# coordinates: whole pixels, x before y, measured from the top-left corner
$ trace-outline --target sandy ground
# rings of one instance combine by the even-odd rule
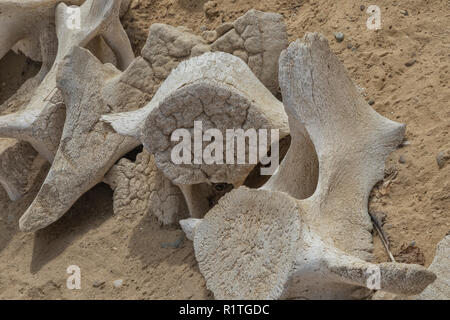
[[[450,5],[448,1],[359,1],[229,0],[217,1],[207,16],[203,9],[204,0],[133,0],[130,10],[124,18],[124,24],[137,54],[143,46],[150,25],[157,22],[189,27],[198,33],[205,27],[211,29],[227,21],[232,21],[251,8],[281,13],[285,18],[291,42],[309,31],[319,31],[329,39],[332,48],[348,69],[355,83],[364,88],[367,100],[374,102],[373,107],[384,116],[407,124],[406,145],[393,153],[386,163],[386,178],[373,191],[369,208],[384,218],[384,229],[390,240],[392,252],[398,261],[430,265],[436,245],[450,229],[450,162],[439,170],[436,159],[438,152],[450,152],[450,91],[449,87],[450,43]],[[18,220],[31,202],[39,187],[39,183],[21,202],[13,203],[7,200],[6,192],[0,189],[0,299],[208,299],[212,298],[197,267],[191,242],[185,239],[177,249],[174,245],[184,236],[178,226],[161,227],[153,216],[113,216],[112,193],[106,185],[99,185],[79,200],[69,213],[57,223],[35,234],[24,234],[17,231]],[[36,65],[11,53],[0,61],[0,103],[13,93],[24,80],[36,72]],[[367,13],[360,7],[376,4],[381,8],[382,30],[374,31],[366,29]],[[77,264],[81,269],[82,290],[71,290],[66,289],[66,267]],[[375,253],[377,261],[389,261],[379,239],[374,233]],[[344,32],[345,38],[340,44],[333,38],[336,31]],[[113,281],[123,279],[123,285],[119,288],[113,287]],[[43,169],[40,181],[46,176]]]

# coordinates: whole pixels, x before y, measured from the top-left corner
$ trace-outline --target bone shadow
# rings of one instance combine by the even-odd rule
[[[64,252],[66,248],[89,231],[97,228],[113,216],[112,190],[105,184],[99,184],[81,197],[67,213],[58,221],[44,229],[40,230],[35,233],[32,259],[30,267],[30,272],[34,274],[40,271],[44,266]]]
[[[192,274],[201,275],[196,259],[192,242],[186,238],[180,226],[176,224],[168,226],[163,226],[153,214],[149,213],[143,217],[132,231],[128,246],[129,255],[140,260],[142,264],[142,269],[158,269],[162,265],[179,266],[183,268],[183,272],[172,275],[173,281],[181,283],[187,283],[190,288],[189,284],[194,280],[188,275]],[[202,276],[194,276],[195,280],[195,299],[213,299],[213,293],[206,289],[206,284]],[[152,283],[160,281],[156,273],[151,273],[146,275]],[[191,299],[192,295],[187,294],[180,299]]]
[[[21,232],[19,229],[19,220],[20,218],[31,204],[36,196],[49,170],[50,165],[46,163],[40,170],[35,180],[31,189],[19,200],[13,202],[8,197],[5,191],[0,186],[0,220],[1,218],[0,227],[0,253],[6,248],[9,243],[17,233]]]
[[[10,50],[0,61],[0,106],[19,89],[26,80],[34,76],[38,73],[41,64],[33,61],[27,58],[22,54],[17,54]]]
[[[163,226],[153,214],[150,212],[143,217],[133,230],[131,236],[128,247],[131,256],[139,258],[144,266],[157,266],[163,260],[171,264],[180,264],[186,262],[183,260],[190,260],[194,257],[194,253],[192,244],[189,240],[185,238],[184,233],[179,225],[175,224],[167,226]]]

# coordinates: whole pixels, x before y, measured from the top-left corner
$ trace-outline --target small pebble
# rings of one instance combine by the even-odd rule
[[[441,151],[437,154],[436,159],[439,169],[441,169],[445,166],[446,162],[450,159],[450,156],[443,151]]]
[[[342,42],[344,39],[344,34],[341,32],[335,32],[334,34],[335,38],[338,43]]]
[[[407,146],[411,145],[411,142],[409,140],[405,140],[402,142],[402,146]]]
[[[352,48],[352,44],[350,43],[347,44],[347,49],[351,49]]]
[[[402,10],[399,12],[405,16],[408,16],[409,14],[407,10]]]
[[[416,246],[416,242],[413,240],[410,244],[411,247],[415,247]]]
[[[105,281],[95,281],[93,284],[94,289],[95,288],[98,288],[104,285],[105,283]]]
[[[403,164],[406,163],[406,160],[404,156],[402,155],[401,154],[398,161],[400,161],[398,162]]]
[[[416,63],[416,59],[413,59],[405,63],[405,66],[410,67]]]
[[[115,280],[113,283],[113,286],[116,288],[120,288],[123,284],[123,280],[121,279],[117,279],[119,280]]]
[[[368,101],[368,104],[371,105],[371,106],[375,104],[375,101],[371,99],[371,100]]]
[[[361,11],[364,11],[365,9],[365,5],[361,5],[360,8]]]

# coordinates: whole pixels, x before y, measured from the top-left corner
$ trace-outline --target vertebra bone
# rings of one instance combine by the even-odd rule
[[[142,50],[142,57],[149,62],[151,69],[151,75],[154,79],[156,85],[152,88],[154,93],[161,82],[165,80],[175,67],[184,60],[201,55],[210,51],[224,51],[240,57],[240,51],[244,51],[247,56],[256,56],[250,63],[247,59],[243,59],[264,85],[270,88],[274,94],[278,92],[278,59],[281,52],[288,45],[286,28],[282,20],[282,16],[274,13],[267,13],[251,10],[235,21],[232,29],[228,30],[224,37],[229,33],[243,34],[234,40],[226,41],[227,45],[222,44],[221,37],[209,46],[204,40],[184,29],[161,24],[153,24],[150,29],[146,45]],[[150,111],[150,106],[140,110],[126,114],[112,115],[105,117],[105,121],[109,121],[117,132],[129,136],[140,137],[146,116]],[[244,44],[247,40],[258,44],[259,51],[246,51]],[[240,50],[234,51],[228,46],[239,48]],[[266,26],[273,26],[266,30]],[[260,28],[264,29],[263,33]]]
[[[303,40],[291,44],[280,56],[280,84],[291,127],[297,127],[290,147],[300,153],[306,145],[306,152],[311,153],[310,142],[305,138],[309,135],[316,151],[320,170],[316,189],[308,199],[300,200],[312,192],[317,171],[313,154],[308,162],[311,166],[295,167],[295,153],[288,156],[273,178],[259,190],[250,190],[243,187],[228,194],[201,220],[180,222],[189,235],[194,234],[194,247],[201,271],[206,279],[208,288],[220,299],[330,298],[339,299],[353,298],[358,289],[370,287],[371,272],[379,272],[381,289],[396,293],[417,294],[435,279],[435,275],[421,266],[392,263],[373,264],[365,261],[370,260],[372,247],[370,218],[367,212],[368,196],[374,184],[382,178],[385,158],[403,140],[404,126],[380,116],[359,96],[344,67],[330,50],[326,40],[317,34],[306,34]]]
[[[179,63],[191,57],[195,57],[210,51],[224,51],[232,53],[248,63],[253,72],[257,74],[260,80],[274,92],[278,93],[278,58],[280,53],[287,45],[287,37],[286,28],[280,15],[251,10],[238,19],[221,33],[222,38],[209,45],[202,39],[184,28],[177,28],[162,24],[155,24],[151,26],[147,42],[142,51],[142,58],[135,62],[137,67],[128,69],[129,73],[136,73],[135,79],[145,79],[146,87],[138,80],[132,85],[153,95],[161,84]],[[147,115],[154,106],[162,99],[156,95],[146,108],[124,114],[116,114],[104,116],[104,121],[109,122],[117,132],[129,136],[140,137]],[[208,183],[180,185],[191,212],[192,216],[202,216],[211,207],[210,199],[218,196],[208,180]],[[244,45],[248,39],[249,44],[258,44],[258,50],[247,50]],[[245,174],[237,174],[241,180],[245,179],[248,169],[253,166],[241,167]],[[167,88],[158,91],[160,96],[167,94]],[[231,39],[224,41],[229,33],[237,35]],[[214,179],[215,182],[228,182],[218,179]],[[232,51],[228,46],[238,48]]]
[[[175,143],[171,142],[170,135],[177,129],[191,129],[196,120],[202,121],[205,129],[216,128],[225,136],[226,129],[240,128],[245,129],[280,129],[279,137],[283,138],[289,133],[286,115],[281,104],[253,74],[247,65],[240,58],[221,52],[204,54],[181,63],[170,75],[162,85],[150,103],[142,109],[124,114],[103,115],[103,120],[111,124],[117,132],[139,138],[145,148],[155,155],[156,164],[173,183],[179,185],[184,194],[192,217],[201,217],[209,208],[205,193],[194,191],[195,185],[206,183],[210,184],[221,182],[240,185],[256,164],[225,164],[177,165],[172,162],[171,151]],[[246,142],[247,155],[249,149]]]
[[[39,77],[41,80],[50,69],[56,56],[57,42],[54,23],[55,19],[55,8],[59,1],[55,0],[0,0],[0,59],[11,49],[15,47],[16,51],[22,49],[28,57],[43,62]],[[69,0],[68,3],[72,5],[80,5],[84,0]]]
[[[121,4],[119,0],[109,2],[101,1],[86,1],[83,6],[74,8],[80,8],[80,29],[70,29],[66,17],[67,6],[63,3],[58,6],[55,14],[56,0],[49,1],[10,1],[0,3],[0,8],[7,8],[0,17],[0,24],[7,24],[4,29],[13,40],[0,44],[0,51],[3,45],[7,47],[13,42],[23,38],[22,44],[29,50],[33,50],[32,39],[39,38],[42,52],[43,65],[38,75],[28,81],[7,101],[3,104],[1,109],[9,110],[13,112],[0,117],[0,135],[4,137],[10,137],[30,142],[36,150],[49,161],[52,161],[58,147],[65,116],[64,105],[61,94],[56,86],[56,73],[61,59],[76,45],[88,46],[94,49],[107,49],[102,51],[96,51],[97,57],[106,59],[110,49],[104,43],[105,39],[117,54],[117,59],[125,68],[133,57],[131,47],[118,19],[117,6]],[[24,149],[20,147],[22,142],[16,140],[16,147],[3,150],[1,156],[5,159],[26,158],[27,154],[23,153]],[[8,174],[9,181],[4,180],[4,185],[14,185],[17,179]],[[23,172],[27,171],[31,180],[34,174],[30,168],[23,168]],[[33,19],[37,19],[34,24],[30,22],[35,20],[18,19],[24,15]],[[26,23],[24,28],[13,29],[13,25],[18,25]],[[85,2],[72,0],[67,4],[79,4]],[[28,51],[29,55],[37,55],[36,52]],[[15,195],[14,200],[18,199],[19,194]],[[10,139],[5,139],[5,143],[9,143]],[[121,6],[127,5],[127,0]],[[97,43],[90,41],[98,39]],[[6,38],[3,33],[1,39]],[[113,34],[114,30],[118,35]]]
[[[167,179],[155,165],[153,156],[145,150],[138,155],[135,162],[125,159],[121,159],[108,173],[104,181],[109,184],[114,191],[114,213],[120,215],[129,215],[150,213],[156,216],[161,223],[166,225],[175,223],[187,215],[188,211],[184,201],[181,191]]]
[[[79,47],[74,47],[70,55],[62,60],[58,73],[57,81],[66,102],[66,118],[60,144],[51,168],[36,198],[20,220],[20,228],[24,231],[33,231],[43,228],[57,220],[72,206],[79,197],[102,180],[112,165],[126,153],[132,149],[132,142],[130,138],[122,137],[108,129],[105,125],[99,122],[100,115],[113,111],[122,111],[115,106],[109,106],[107,102],[103,97],[108,89],[111,79],[120,76],[121,72],[109,64],[104,65],[99,61],[88,51]]]
[[[54,28],[55,16],[55,8],[61,2],[57,0],[0,0],[0,7],[2,14],[0,17],[0,60],[4,55],[1,53],[6,53],[10,49],[16,52],[21,52],[26,56],[35,61],[43,62],[43,67],[48,72],[52,65],[57,51],[53,52],[47,49],[57,44],[56,33]],[[122,0],[120,11],[122,17],[128,9],[131,0]],[[65,0],[65,4],[70,5],[82,5],[86,0]]]
[[[164,73],[159,72],[158,58],[164,60],[164,55],[171,59],[173,55],[179,61],[202,52],[199,48],[204,44],[203,40],[188,33],[168,26],[157,25],[151,30],[147,44],[143,51],[144,58],[136,58],[122,74],[117,73],[114,77],[109,80],[103,91],[102,96],[109,108],[115,111],[128,111],[141,107],[144,102],[149,100],[160,83],[164,78]],[[53,167],[38,197],[21,220],[21,225],[24,230],[34,230],[44,227],[57,219],[65,213],[72,203],[96,181],[100,182],[103,177],[105,168],[111,166],[111,159],[105,158],[104,168],[101,161],[97,167],[90,160],[86,160],[87,171],[91,170],[92,177],[78,173],[66,185],[60,184],[56,173],[60,164]],[[45,190],[50,185],[53,193],[63,194],[63,189],[71,185],[74,192],[51,210],[49,205],[42,205],[56,200],[50,200],[49,192]],[[170,223],[179,218],[170,208],[165,208],[161,214],[156,214],[163,223]],[[126,139],[128,145],[110,156],[113,158],[120,158],[128,151],[134,148],[139,144],[136,140]],[[185,43],[182,39],[187,36],[194,40],[188,56],[182,56],[179,52],[184,50]],[[117,194],[115,197],[118,201],[122,194],[121,188],[108,176],[105,181],[111,183]],[[201,188],[204,194],[212,199],[217,195],[206,185]],[[181,198],[172,206],[179,208],[181,213],[185,201]],[[72,150],[79,148],[80,153],[92,151],[84,149],[85,145],[76,147],[74,143]],[[66,92],[66,99],[78,94],[76,90],[72,92]],[[163,198],[172,194],[169,187],[168,195],[161,193],[157,195]],[[172,32],[176,37],[169,35],[167,39],[166,29]],[[161,45],[161,38],[168,41],[165,45]],[[143,180],[152,183],[159,179],[149,180],[144,178]],[[285,36],[277,34],[280,39],[279,43]],[[85,179],[95,177],[88,183]],[[164,50],[168,46],[172,50]],[[116,208],[121,208],[118,202]],[[281,26],[278,31],[285,29]],[[262,68],[256,63],[255,67]],[[274,59],[269,55],[267,59]],[[272,55],[275,49],[271,48]],[[263,19],[266,14],[261,14]],[[163,66],[167,69],[171,66]],[[266,37],[270,36],[269,31]],[[81,106],[82,111],[85,106]],[[101,82],[105,80],[97,80]]]
[[[56,57],[50,70],[34,93],[28,105],[18,112],[0,117],[0,135],[30,142],[37,151],[51,162],[58,147],[64,120],[64,104],[60,93],[56,86],[56,73],[62,58],[76,46],[85,46],[98,35],[102,35],[105,40],[114,51],[118,60],[119,65],[124,68],[130,63],[134,57],[131,46],[119,19],[119,12],[121,0],[108,1],[104,0],[87,0],[80,8],[80,29],[71,29],[68,24],[67,7],[63,2],[56,7],[56,31],[58,42]],[[51,42],[56,39],[45,40]]]

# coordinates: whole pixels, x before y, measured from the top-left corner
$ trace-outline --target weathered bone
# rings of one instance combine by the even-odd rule
[[[43,62],[43,67],[48,73],[53,63],[56,55],[56,51],[53,53],[47,49],[56,46],[57,41],[54,24],[55,20],[55,9],[60,0],[1,0],[0,3],[0,38],[0,59],[4,56],[1,53],[5,53],[10,49],[17,53],[21,52],[27,57],[35,61]],[[120,12],[120,16],[124,15],[128,9],[131,0],[122,0]],[[86,0],[68,0],[64,1],[67,5],[80,5]],[[15,45],[10,46],[11,42]],[[15,39],[21,39],[16,42]]]
[[[264,85],[272,89],[272,93],[278,92],[278,59],[282,50],[286,48],[288,43],[286,28],[280,14],[266,13],[250,9],[246,14],[235,21],[224,35],[208,46],[206,41],[183,28],[177,28],[162,24],[153,24],[150,28],[148,39],[142,51],[142,57],[149,62],[151,70],[147,75],[154,78],[155,84],[152,88],[154,92],[180,62],[201,55],[210,51],[221,51],[234,54],[247,62],[250,68],[258,77]],[[150,111],[150,106],[141,110],[126,114],[108,116],[104,119],[112,124],[115,130],[124,135],[139,137],[147,115]],[[246,58],[241,57],[244,52]],[[247,57],[255,57],[249,60]]]
[[[140,106],[143,99],[149,100],[161,83],[178,63],[192,56],[196,56],[210,50],[228,50],[220,39],[216,42],[223,45],[206,45],[204,40],[194,35],[182,28],[175,28],[167,25],[155,24],[151,28],[147,43],[142,52],[144,59],[137,58],[123,76],[130,83],[124,83],[123,79],[117,80],[117,92],[113,95],[116,101],[111,101],[112,104],[127,104],[130,111]],[[270,87],[278,88],[276,75],[278,71],[277,67],[279,54],[287,45],[286,29],[280,15],[251,10],[228,28],[223,30],[220,35],[225,35],[236,28],[237,32],[243,34],[225,43],[240,49],[233,52],[249,63],[253,71],[260,75],[263,82]],[[31,97],[25,100],[23,94],[18,95],[14,103],[19,106],[28,103],[31,98],[33,90],[24,90]],[[246,48],[239,46],[247,40],[251,44],[263,44],[258,46],[250,46],[250,52],[245,52]],[[215,193],[210,186],[202,186],[202,191],[207,194]],[[131,97],[129,93],[139,90],[145,95],[139,92]],[[92,40],[88,46],[93,53]],[[47,153],[47,158],[52,158],[53,154]],[[259,47],[258,52],[251,48]],[[272,27],[265,30],[266,25]],[[256,59],[248,59],[249,56]]]
[[[325,39],[316,34],[308,34],[304,39],[303,43],[297,42],[291,45],[280,58],[280,81],[286,111],[291,119],[299,119],[295,122],[303,124],[309,134],[317,152],[320,168],[317,188],[313,196],[306,201],[311,208],[310,216],[312,220],[323,219],[319,229],[328,225],[333,225],[335,234],[333,239],[338,248],[366,260],[371,259],[371,222],[367,210],[369,194],[375,183],[383,178],[385,158],[402,142],[405,126],[384,118],[371,108],[359,94],[342,64],[329,48]],[[323,230],[322,234],[327,234],[329,230]]]
[[[50,69],[56,56],[57,42],[54,23],[55,19],[55,8],[59,1],[55,0],[0,0],[0,59],[14,46],[16,50],[21,49],[26,52],[28,56],[36,60],[43,62],[38,78],[42,79]],[[85,0],[69,0],[67,4],[76,5],[80,4]]]
[[[117,132],[127,135],[133,135],[143,143],[145,148],[155,155],[156,164],[171,181],[181,187],[192,217],[201,217],[209,208],[207,198],[204,193],[194,189],[196,185],[204,183],[208,184],[221,182],[238,185],[242,183],[255,165],[251,164],[195,164],[175,165],[171,159],[171,151],[175,143],[170,141],[171,134],[177,129],[191,129],[195,120],[201,120],[205,131],[210,128],[218,129],[225,137],[227,129],[280,129],[279,137],[283,138],[289,133],[286,115],[281,104],[254,75],[246,64],[240,58],[221,52],[203,54],[183,62],[174,69],[147,106],[135,112],[102,116],[103,120],[111,124]],[[142,123],[141,127],[135,128],[136,123]],[[226,158],[224,147],[224,159]]]
[[[22,51],[27,56],[34,60],[43,62],[38,74],[24,83],[21,88],[0,107],[0,111],[4,113],[6,109],[15,111],[30,102],[34,92],[51,68],[57,53],[57,40],[55,28],[55,7],[59,1],[53,0],[29,1],[9,1],[1,0],[0,5],[0,59],[11,49],[15,51]],[[2,168],[0,172],[2,183],[7,192],[10,199],[14,201],[20,199],[28,190],[28,180],[32,180],[36,174],[30,166],[31,158],[37,156],[35,151],[26,142],[5,138],[0,138],[0,142],[4,147],[0,152],[0,156],[2,160]],[[69,4],[81,4],[81,0],[71,0]],[[27,159],[27,161],[16,161],[19,159]]]
[[[207,182],[224,182],[233,183],[240,182],[254,166],[237,164],[228,166],[203,164],[178,166],[171,161],[171,149],[178,142],[171,142],[170,136],[177,129],[190,129],[194,127],[194,121],[202,121],[203,131],[213,128],[219,130],[225,138],[226,129],[280,129],[280,138],[285,137],[289,132],[286,115],[282,105],[253,74],[248,66],[240,58],[221,52],[205,54],[182,63],[174,70],[161,89],[166,89],[170,94],[163,98],[150,103],[146,108],[150,111],[142,129],[140,139],[145,147],[154,154],[157,164],[168,178],[178,184],[193,184]]]
[[[201,38],[192,34],[189,30],[181,27],[177,28],[162,24],[153,24],[150,28],[148,39],[142,51],[142,58],[138,58],[127,70],[128,78],[133,79],[132,86],[151,95],[155,93],[161,84],[179,63],[191,57],[195,57],[210,51],[222,51],[231,52],[249,64],[250,68],[258,75],[260,80],[274,92],[278,92],[278,58],[280,53],[287,45],[287,37],[286,28],[280,15],[251,10],[234,22],[217,28],[220,38],[209,45]],[[202,216],[226,191],[215,191],[215,186],[208,182],[194,185],[179,185],[183,192],[190,208],[190,212],[195,216]],[[112,121],[113,126],[121,133],[132,136],[137,136],[140,129],[144,124],[145,117],[140,115],[143,110],[139,110],[133,113],[128,113],[126,118],[121,115],[112,115],[104,118]],[[123,92],[124,96],[117,96],[122,100],[127,100],[127,93],[129,89],[123,90],[119,87],[116,92]],[[248,39],[249,51],[244,46]],[[133,191],[129,196],[138,197]],[[121,123],[125,119],[126,124]],[[185,205],[183,201],[179,205]],[[138,117],[133,117],[134,113]]]
[[[415,297],[416,299],[427,300],[449,300],[450,298],[450,234],[445,237],[438,243],[435,256],[431,264],[428,269],[429,270],[437,275],[437,279],[421,293]]]
[[[195,234],[197,226],[201,225],[202,219],[194,218],[190,218],[188,219],[184,219],[179,222],[182,229],[185,233],[187,238],[192,241],[194,241]]]
[[[183,51],[186,42],[180,40],[186,37],[186,32],[176,30],[175,37],[170,36],[166,39],[167,35],[164,31],[174,27],[158,25],[150,32],[149,40],[143,50],[146,54],[147,60],[140,58],[135,59],[126,71],[110,80],[103,93],[103,98],[112,110],[132,110],[141,107],[144,101],[148,101],[164,77],[159,71],[158,61],[165,56],[170,60],[173,54],[180,61],[188,57],[183,57],[178,54],[179,50]],[[69,200],[65,200],[59,211],[50,218],[41,213],[46,209],[37,209],[40,205],[32,205],[22,219],[25,231],[43,227],[54,220],[59,218],[68,208],[66,204],[79,197],[78,193],[84,193],[84,186],[80,191],[75,192]],[[136,197],[135,190],[124,191],[120,187],[120,182],[113,181],[109,175],[104,181],[112,184],[117,202],[116,208],[120,211],[120,198],[129,191],[129,197]],[[171,223],[180,218],[176,210],[165,208],[160,212],[155,212],[162,223]],[[190,55],[196,55],[202,51],[198,47],[204,43],[200,38],[188,34],[194,40]],[[208,195],[209,200],[217,198],[217,193],[212,190],[211,186],[205,186],[201,188],[203,195]],[[146,179],[138,170],[137,175],[149,184],[161,181],[169,182],[165,179],[158,179],[159,173],[154,180]],[[170,197],[175,201],[176,197],[172,197],[171,188],[164,189],[170,194],[159,193],[157,197],[166,198]],[[180,213],[185,204],[181,197],[178,202],[170,206],[174,208],[179,208]],[[131,150],[139,144],[135,141],[128,140],[129,144],[126,150]],[[58,183],[53,183],[54,190],[59,191]],[[161,38],[168,41],[165,45],[161,47]],[[156,194],[152,193],[148,203],[151,203]],[[172,48],[172,50],[164,50],[164,46]],[[269,54],[265,61],[272,59]],[[114,168],[120,170],[120,166],[118,166]],[[158,56],[156,60],[151,57]],[[80,153],[85,149],[80,148]],[[150,54],[149,48],[153,49]],[[155,204],[159,199],[155,199]]]
[[[109,106],[103,97],[104,91],[108,91],[109,81],[122,74],[116,68],[109,64],[104,65],[88,51],[79,47],[75,47],[70,55],[63,59],[58,72],[58,86],[62,91],[66,105],[66,119],[60,144],[51,168],[37,196],[31,205],[19,221],[21,230],[32,231],[45,227],[60,218],[75,202],[84,193],[100,182],[111,167],[121,156],[131,150],[132,141],[111,131],[108,127],[98,121],[101,115],[113,111],[123,111],[114,106]]]
[[[64,120],[64,104],[60,93],[56,86],[56,73],[61,60],[75,45],[85,46],[98,35],[102,35],[110,47],[115,51],[119,66],[125,69],[134,57],[131,46],[119,19],[120,0],[109,1],[103,0],[96,1],[88,0],[80,6],[81,14],[80,29],[70,29],[67,23],[67,6],[63,3],[58,5],[56,11],[56,32],[58,39],[58,49],[53,66],[35,92],[30,102],[23,110],[0,117],[0,135],[30,142],[37,151],[51,162],[58,147]]]
[[[266,13],[252,9],[243,16],[237,19],[233,24],[234,29],[231,29],[217,39],[211,46],[213,51],[222,51],[231,53],[243,59],[249,66],[257,77],[273,94],[279,93],[278,76],[278,63],[280,52],[287,47],[288,41],[286,27],[283,21],[283,16],[276,13]],[[222,25],[216,31],[220,34],[221,30],[225,30]]]
[[[284,193],[266,190],[253,190],[242,187],[226,195],[206,216],[201,222],[194,220],[182,221],[189,234],[194,233],[194,245],[201,272],[206,278],[208,288],[213,291],[217,299],[275,299],[279,298],[332,299],[355,298],[353,294],[358,287],[367,287],[373,271],[378,270],[380,274],[380,286],[384,290],[396,293],[413,294],[422,291],[435,277],[433,273],[418,265],[410,265],[395,263],[372,264],[343,252],[318,235],[303,217],[309,215],[300,202]]]
[[[164,80],[179,63],[191,57],[197,56],[210,51],[219,51],[229,53],[239,57],[246,62],[255,74],[268,89],[274,94],[279,93],[278,78],[278,59],[281,51],[287,47],[288,41],[286,27],[280,14],[263,12],[255,10],[250,10],[244,15],[240,17],[233,23],[229,23],[225,26],[221,26],[217,29],[218,39],[210,43],[183,27],[174,27],[162,24],[153,24],[150,28],[149,36],[146,44],[142,51],[142,55],[152,66],[156,78]]]
[[[421,266],[392,263],[373,264],[365,261],[370,259],[372,246],[370,218],[367,212],[368,195],[375,183],[382,178],[385,158],[403,140],[404,126],[384,118],[371,109],[359,95],[344,67],[330,50],[326,40],[317,34],[306,34],[302,42],[293,42],[280,58],[280,84],[291,128],[296,127],[291,149],[301,152],[301,145],[311,152],[310,142],[306,139],[309,134],[316,151],[320,169],[317,187],[311,197],[302,201],[294,197],[309,194],[317,171],[312,159],[307,162],[312,165],[310,174],[301,166],[301,174],[294,173],[298,168],[288,166],[297,163],[294,154],[287,158],[271,181],[259,190],[250,190],[243,187],[228,194],[200,221],[183,221],[182,225],[190,236],[194,233],[194,247],[201,271],[206,279],[208,288],[220,299],[329,298],[339,299],[354,298],[358,288],[369,287],[372,272],[379,271],[381,289],[395,293],[412,294],[420,292],[435,279],[435,275]],[[301,183],[312,184],[301,188]],[[287,180],[283,187],[281,177]],[[294,190],[297,184],[301,192]]]
[[[47,161],[37,153],[34,149],[28,142],[7,138],[0,138],[0,156],[2,164],[0,170],[1,184],[7,192],[11,201],[16,201],[22,198],[29,190],[33,185],[34,179],[36,178],[40,168],[39,164],[44,165]],[[32,93],[39,84],[39,80],[35,77],[26,81],[13,96],[8,99],[5,103],[0,106],[0,112],[4,113],[6,109],[15,111],[16,107],[28,102],[32,98]],[[33,163],[36,166],[29,166]]]
[[[167,179],[155,165],[153,156],[145,150],[138,155],[135,162],[125,159],[121,159],[108,173],[104,181],[109,184],[114,191],[114,213],[122,216],[127,215],[144,214],[149,213],[155,215],[161,223],[166,225],[175,223],[187,216],[188,212],[181,191]]]

